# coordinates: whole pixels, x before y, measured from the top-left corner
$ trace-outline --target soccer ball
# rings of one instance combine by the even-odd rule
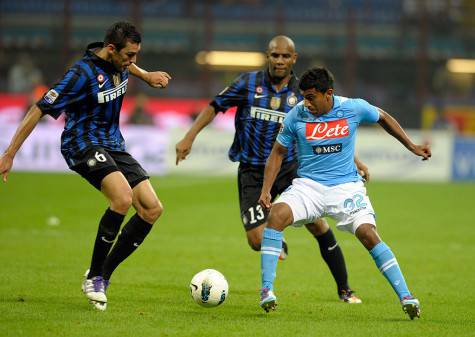
[[[195,302],[204,307],[214,307],[219,305],[224,302],[228,294],[228,283],[224,276],[219,271],[212,269],[205,269],[194,275],[190,283],[190,287],[191,295]]]

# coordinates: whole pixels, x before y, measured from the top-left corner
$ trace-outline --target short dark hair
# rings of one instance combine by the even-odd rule
[[[119,50],[125,47],[127,41],[138,44],[141,43],[141,34],[137,30],[135,26],[130,23],[126,22],[117,22],[112,25],[107,31],[104,40],[104,45],[112,44]]]
[[[315,67],[317,68],[312,68],[305,71],[302,75],[300,80],[299,85],[300,90],[304,91],[313,88],[322,93],[328,92],[328,89],[333,89],[334,78],[331,72],[327,69],[323,67]]]

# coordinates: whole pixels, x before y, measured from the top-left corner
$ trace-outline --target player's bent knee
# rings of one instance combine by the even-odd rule
[[[270,212],[267,222],[267,227],[275,229],[281,231],[285,229],[285,228],[293,223],[293,216],[292,212],[290,208],[287,204],[283,203],[278,203],[273,205]]]
[[[374,225],[370,224],[361,224],[357,229],[355,233],[356,236],[364,246],[365,248],[369,250],[371,249],[378,244],[381,240],[378,234]]]
[[[143,208],[139,211],[139,215],[146,221],[151,224],[152,224],[160,217],[163,212],[163,206],[159,200],[157,199],[155,203],[147,208]]]
[[[307,229],[312,235],[316,236],[320,236],[324,234],[329,230],[329,226],[325,219],[317,219],[314,223],[310,223],[305,225]]]
[[[248,237],[248,243],[252,250],[256,251],[260,251],[261,247],[261,240],[260,238],[252,237]]]
[[[131,207],[133,198],[131,189],[130,189],[122,191],[112,198],[111,203],[111,209],[119,213],[124,214],[127,212],[130,207]]]

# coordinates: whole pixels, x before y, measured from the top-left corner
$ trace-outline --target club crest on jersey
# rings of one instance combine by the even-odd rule
[[[290,106],[294,106],[296,105],[298,101],[297,97],[293,94],[291,94],[291,95],[287,97],[287,104]]]
[[[99,74],[97,77],[97,81],[100,83],[103,83],[104,81],[104,76],[103,74]]]
[[[118,74],[114,74],[113,77],[113,81],[115,86],[117,87],[120,83],[120,75]]]
[[[263,88],[261,86],[257,86],[255,91],[256,91],[257,94],[262,94],[263,92]]]
[[[341,138],[345,137],[349,135],[349,128],[348,123],[346,119],[337,120],[328,122],[312,123],[306,123],[306,140],[317,140],[337,138]]]
[[[279,97],[275,97],[275,96],[271,98],[270,103],[270,107],[275,110],[276,110],[280,107],[281,103],[281,98]]]
[[[51,89],[45,94],[44,99],[47,103],[52,104],[53,104],[58,97],[59,96],[58,92],[53,89]]]

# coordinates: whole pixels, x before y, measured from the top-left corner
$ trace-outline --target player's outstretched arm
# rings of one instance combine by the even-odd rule
[[[284,158],[288,151],[288,149],[276,141],[266,163],[264,174],[263,187],[262,185],[261,194],[259,200],[260,205],[268,209],[271,207],[271,194],[270,192],[278,173],[279,172]]]
[[[382,109],[378,108],[380,116],[378,123],[390,134],[401,142],[408,150],[412,152],[416,155],[422,157],[422,160],[428,160],[431,156],[431,150],[429,144],[418,145],[413,143],[410,139],[397,121],[390,115]]]
[[[171,77],[168,73],[162,71],[158,71],[150,72],[143,69],[132,63],[129,67],[129,71],[132,75],[137,77],[141,79],[147,83],[152,87],[157,88],[165,88],[168,84]]]
[[[181,161],[186,159],[186,158],[191,151],[192,145],[196,137],[201,130],[212,122],[216,116],[216,112],[214,106],[209,105],[203,109],[197,117],[189,130],[185,135],[176,145],[176,166]]]
[[[362,162],[361,162],[357,156],[355,156],[354,159],[355,164],[357,168],[358,172],[363,178],[366,182],[369,182],[370,178],[369,170],[367,166]]]
[[[0,158],[0,173],[3,177],[3,181],[6,182],[8,177],[8,174],[11,169],[13,164],[13,160],[17,152],[20,148],[23,143],[35,127],[42,116],[41,110],[35,105],[33,105],[28,112],[18,127],[9,145],[3,154]]]

